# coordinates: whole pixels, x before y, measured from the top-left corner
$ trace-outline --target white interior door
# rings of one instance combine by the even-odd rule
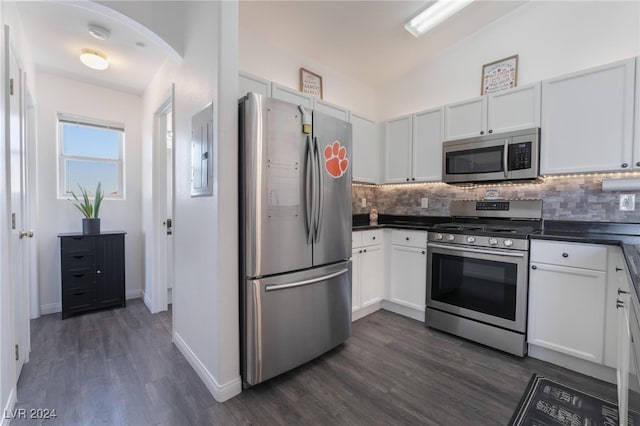
[[[174,184],[173,145],[173,87],[172,93],[164,103],[159,107],[154,116],[153,201],[154,233],[155,237],[154,252],[154,291],[153,301],[154,313],[167,310],[168,304],[172,302],[174,274],[173,269],[173,188]]]
[[[11,264],[11,280],[14,314],[14,338],[16,357],[16,377],[19,377],[24,362],[28,359],[29,347],[29,316],[27,272],[27,263],[25,259],[28,253],[28,239],[24,236],[30,236],[26,226],[25,213],[25,193],[26,189],[25,170],[25,147],[23,122],[24,104],[23,99],[22,72],[15,54],[12,49],[9,49],[9,88],[8,92],[10,117],[8,122],[10,151],[11,225],[11,248],[10,252]]]

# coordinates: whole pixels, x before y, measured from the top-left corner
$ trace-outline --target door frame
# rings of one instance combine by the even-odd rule
[[[175,173],[172,173],[171,187],[172,185],[171,200],[167,196],[167,149],[166,126],[166,115],[171,112],[172,128],[172,147],[175,147],[175,85],[172,84],[169,93],[153,115],[153,137],[152,194],[152,231],[154,236],[153,255],[152,308],[152,313],[168,310],[168,300],[167,269],[168,264],[174,262],[173,258],[169,259],[168,252],[169,237],[168,239],[164,222],[167,218],[167,206],[170,202],[174,218],[171,219],[175,222]],[[171,167],[175,170],[175,152],[172,148]],[[175,297],[175,285],[171,292]]]

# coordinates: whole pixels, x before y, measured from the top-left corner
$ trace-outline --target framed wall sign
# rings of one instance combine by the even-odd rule
[[[312,72],[301,67],[300,70],[300,92],[310,94],[323,100],[322,78],[321,76]]]
[[[514,55],[509,57],[505,58],[483,65],[482,70],[481,95],[497,92],[517,86],[517,77],[518,55]]]

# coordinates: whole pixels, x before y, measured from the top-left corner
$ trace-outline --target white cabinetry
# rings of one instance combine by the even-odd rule
[[[378,183],[378,154],[379,150],[377,126],[375,122],[352,112],[349,117],[352,124],[352,138],[353,142],[352,155],[353,168],[352,169],[352,180],[357,182]]]
[[[352,318],[354,321],[379,309],[379,303],[382,299],[383,293],[384,275],[384,256],[383,233],[382,229],[353,232],[352,265]]]
[[[619,313],[617,307],[617,301],[623,294],[627,294],[630,290],[629,277],[628,269],[621,248],[612,246],[608,250],[608,282],[606,298],[605,317],[605,327],[604,364],[613,368],[617,368],[619,356],[618,350],[620,329],[619,320]]]
[[[313,107],[314,111],[318,111],[325,114],[339,119],[345,121],[349,122],[349,112],[347,109],[320,99],[314,98],[314,105]]]
[[[423,231],[412,231],[392,230],[390,274],[390,301],[423,313],[425,309],[426,291],[426,251],[427,233]]]
[[[541,90],[540,82],[470,99],[445,106],[445,123],[444,140],[458,139],[540,126]]]
[[[276,83],[272,83],[272,88],[271,97],[280,100],[298,105],[301,105],[310,110],[313,109],[313,99],[314,99],[311,95],[305,94],[299,91]]]
[[[238,85],[239,89],[238,96],[241,97],[245,96],[247,93],[252,92],[257,93],[266,97],[271,97],[271,82],[262,78],[246,73],[240,72],[238,76]]]
[[[385,149],[386,153],[385,174],[385,182],[389,183],[410,181],[411,152],[412,136],[412,116],[408,115],[385,122]]]
[[[541,170],[543,174],[624,170],[640,166],[640,152],[633,153],[633,138],[635,59],[630,59],[547,80],[543,82]]]
[[[441,107],[417,113],[413,115],[412,154],[412,180],[421,181],[442,181],[442,145],[444,121],[444,109]]]
[[[441,181],[442,143],[442,131],[444,123],[444,108],[436,108],[417,113],[410,116],[399,117],[386,123],[386,163],[385,182],[389,183],[398,182],[428,181]]]
[[[529,283],[528,343],[534,345],[599,364],[603,363],[605,311],[607,249],[603,246],[584,244],[533,240],[530,249],[531,264]]]

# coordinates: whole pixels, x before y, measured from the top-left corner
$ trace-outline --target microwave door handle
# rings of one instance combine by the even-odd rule
[[[509,177],[508,162],[508,157],[509,139],[506,139],[504,143],[503,159],[504,177],[507,178]]]

